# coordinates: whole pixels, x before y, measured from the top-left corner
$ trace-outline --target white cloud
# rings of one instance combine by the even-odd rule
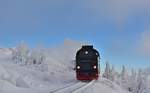
[[[118,26],[121,26],[125,24],[125,22],[129,16],[135,16],[135,15],[139,17],[144,16],[149,16],[150,18],[150,0],[86,0],[85,5],[85,6],[89,11],[92,14],[97,16],[97,18],[101,18],[104,19],[104,18],[115,21]],[[145,19],[146,23],[148,22]]]
[[[139,46],[140,46],[140,52],[145,55],[150,56],[150,31],[144,31],[141,35]]]
[[[125,14],[132,11],[133,13],[133,11],[138,12],[142,10],[142,11],[145,10],[146,12],[147,8],[149,11],[150,5],[150,1],[148,0],[104,0],[106,1],[102,0],[88,0],[87,4],[86,2],[87,7],[89,7],[92,11],[99,12],[103,10],[103,12],[105,12],[111,15],[118,16],[124,16],[124,14]]]

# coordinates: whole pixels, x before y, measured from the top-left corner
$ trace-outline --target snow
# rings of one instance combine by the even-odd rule
[[[43,55],[47,58],[43,61],[46,63],[36,64],[22,64],[14,62],[13,58],[14,56],[14,50],[17,48],[8,48],[10,49],[4,48],[0,48],[0,93],[49,93],[55,90],[57,90],[69,86],[77,84],[77,83],[81,81],[76,80],[75,71],[73,70],[74,66],[74,59],[76,51],[81,47],[81,43],[76,42],[68,40],[66,40],[63,45],[61,45],[58,47],[47,49],[42,50],[45,54]],[[100,77],[99,79],[90,85],[86,87],[80,91],[77,92],[79,93],[130,93],[122,87],[111,81],[107,79]],[[29,55],[25,57],[31,58],[31,54],[29,57]],[[81,82],[81,84],[85,83],[86,84],[88,82]],[[44,68],[43,70],[39,69],[37,68]],[[41,64],[45,64],[42,67]],[[61,92],[63,93],[67,93],[67,91],[65,92]],[[41,54],[38,51],[39,55]],[[32,58],[36,58],[32,56]],[[148,93],[150,92],[146,92],[144,93]],[[24,53],[23,49],[22,52]],[[78,86],[74,87],[77,88]],[[35,49],[34,52],[35,54]],[[69,89],[68,92],[69,93]]]
[[[86,93],[130,93],[121,88],[119,86],[108,80],[106,79],[102,78],[98,80],[95,84],[85,91],[83,92]]]

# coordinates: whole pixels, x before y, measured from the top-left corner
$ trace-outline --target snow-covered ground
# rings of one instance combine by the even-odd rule
[[[76,84],[76,83],[81,82],[76,80],[75,75],[73,71],[58,71],[58,72],[54,70],[52,71],[47,71],[43,72],[32,69],[25,66],[20,66],[16,64],[6,62],[1,62],[0,65],[0,93],[50,93],[50,92],[58,89],[64,87]],[[83,89],[79,92],[84,93],[97,93],[101,92],[110,93],[129,93],[127,92],[117,85],[112,83],[111,81],[101,78],[100,79],[84,89]],[[66,91],[63,93],[67,93]],[[70,90],[69,88],[68,91]],[[77,85],[76,87],[78,87]],[[59,93],[61,93],[60,91]]]
[[[44,70],[38,69],[36,68],[39,68],[38,65],[31,64],[31,65],[21,64],[15,63],[13,59],[12,61],[13,54],[12,56],[13,52],[14,49],[1,48],[0,51],[0,93],[54,93],[52,92],[61,93],[129,93],[124,89],[120,86],[115,83],[114,83],[109,80],[105,79],[101,77],[96,81],[90,84],[87,83],[89,82],[81,82],[77,80],[76,81],[75,71],[73,70],[74,64],[73,62],[76,51],[76,50],[80,48],[81,44],[79,43],[73,43],[73,45],[70,41],[66,41],[65,44],[56,48],[47,49],[45,53],[46,57],[46,66],[48,67],[43,66]],[[74,90],[78,89],[78,91]],[[61,89],[60,90],[60,91],[57,90]]]

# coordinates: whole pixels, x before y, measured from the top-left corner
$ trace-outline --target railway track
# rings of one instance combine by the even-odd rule
[[[91,85],[96,81],[94,80],[93,80],[89,82],[81,82],[81,81],[76,83],[72,85],[61,88],[58,89],[50,92],[51,93],[79,93],[83,90]]]

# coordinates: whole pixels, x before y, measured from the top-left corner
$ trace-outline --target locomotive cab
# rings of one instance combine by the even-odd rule
[[[89,80],[98,79],[99,75],[99,55],[98,51],[93,48],[93,46],[89,45],[85,45],[87,46],[82,46],[82,47],[78,52],[77,50],[76,57],[76,76],[78,80]]]

